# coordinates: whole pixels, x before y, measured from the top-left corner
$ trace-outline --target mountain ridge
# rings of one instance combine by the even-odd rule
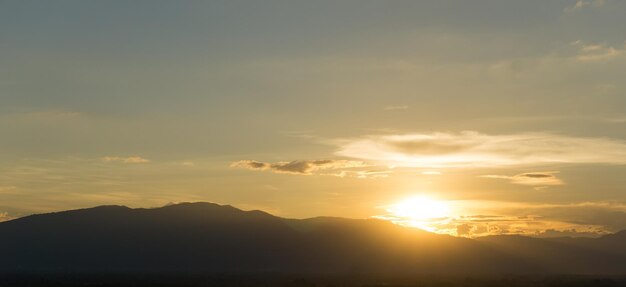
[[[132,208],[116,205],[111,205],[27,216],[0,223],[0,252],[6,260],[0,261],[0,272],[186,272],[199,273],[231,272],[335,273],[450,274],[506,274],[510,273],[533,274],[626,274],[626,232],[582,241],[553,240],[518,236],[494,236],[472,239],[430,233],[419,229],[402,227],[383,220],[322,217],[303,219],[281,218],[259,210],[243,211],[232,206],[203,202],[174,204],[156,208]]]

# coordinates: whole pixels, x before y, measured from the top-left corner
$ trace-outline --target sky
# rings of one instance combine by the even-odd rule
[[[524,234],[536,236],[594,236],[626,229],[626,59],[626,1],[610,0],[514,1],[347,1],[29,1],[5,0],[0,2],[0,221],[37,213],[112,204],[136,207],[158,207],[172,202],[207,201],[249,209],[261,209],[281,217],[337,216],[355,218],[379,218],[440,233],[471,237],[493,234]],[[440,204],[446,209],[435,218],[398,212],[408,201],[413,209]]]

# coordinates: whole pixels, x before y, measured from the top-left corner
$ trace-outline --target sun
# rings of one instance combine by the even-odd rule
[[[395,218],[394,222],[402,225],[414,227],[433,232],[439,232],[437,225],[443,220],[445,220],[451,216],[451,210],[449,205],[445,201],[437,200],[424,196],[416,196],[404,200],[392,205],[387,208],[387,212]]]
[[[423,220],[439,218],[448,217],[450,213],[450,208],[445,202],[422,196],[406,199],[391,206],[389,210],[394,216],[418,220]]]

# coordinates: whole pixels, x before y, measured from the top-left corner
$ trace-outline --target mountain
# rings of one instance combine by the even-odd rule
[[[474,240],[430,233],[417,229],[403,227],[384,221],[372,219],[363,220],[321,217],[301,220],[280,218],[261,211],[243,211],[233,207],[207,203],[185,203],[150,209],[132,209],[121,206],[106,206],[30,216],[0,223],[0,273],[42,272],[127,273],[155,272],[164,273],[245,273],[266,272],[328,274],[378,273],[383,274],[626,274],[626,231],[596,239],[575,240],[530,238],[518,236],[492,236]]]

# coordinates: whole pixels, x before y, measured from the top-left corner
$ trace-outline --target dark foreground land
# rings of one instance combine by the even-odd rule
[[[563,238],[543,239],[518,236],[494,236],[472,239],[429,233],[418,229],[402,227],[385,221],[332,218],[316,218],[299,220],[280,218],[261,211],[243,211],[232,207],[208,203],[186,203],[151,209],[132,209],[120,206],[108,206],[29,216],[0,223],[0,274],[393,274],[397,276],[435,274],[460,274],[477,275],[514,274],[626,276],[626,230],[598,238]]]
[[[186,203],[151,209],[134,209],[118,206],[108,206],[29,216],[0,223],[0,287],[25,286],[434,286],[508,286],[626,286],[626,230],[598,238],[561,238],[543,239],[518,236],[494,236],[472,239],[435,234],[382,221],[333,218],[317,218],[298,220],[281,218],[259,211],[243,211],[232,207],[206,203]]]
[[[494,276],[490,277],[472,276],[440,276],[396,277],[356,276],[317,276],[277,275],[213,275],[209,276],[189,275],[156,275],[152,274],[134,275],[34,275],[0,275],[0,287],[38,286],[183,286],[313,286],[408,286],[455,287],[459,286],[472,287],[498,287],[502,286],[511,287],[523,286],[546,287],[571,286],[588,286],[621,287],[626,286],[626,277],[588,276]]]

